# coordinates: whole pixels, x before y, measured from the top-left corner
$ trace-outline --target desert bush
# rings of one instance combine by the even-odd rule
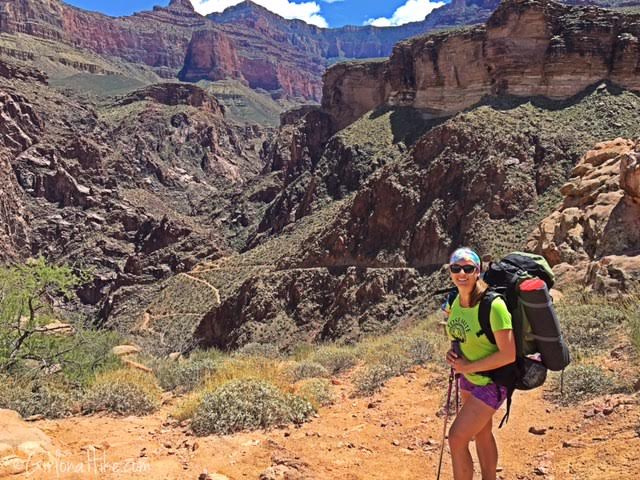
[[[314,411],[313,406],[307,401],[299,397],[283,392],[275,386],[264,381],[250,380],[234,380],[223,385],[216,390],[204,396],[193,417],[191,426],[196,435],[221,434],[226,434],[248,429],[265,428],[272,426],[304,422]]]
[[[119,414],[131,414],[142,415],[152,412],[157,409],[160,403],[161,390],[154,376],[148,373],[126,368],[98,374],[86,393],[82,401],[82,407],[85,412],[107,411]]]
[[[180,420],[188,419],[193,417],[198,406],[202,401],[203,397],[215,391],[223,385],[233,380],[251,380],[260,381],[275,385],[284,390],[290,389],[290,376],[285,373],[286,365],[276,360],[250,356],[252,357],[234,357],[221,359],[216,366],[215,370],[208,375],[202,387],[195,390],[178,404],[171,415]]]
[[[335,396],[330,381],[324,378],[308,378],[300,382],[296,391],[296,394],[308,401],[317,409],[322,406],[326,406],[331,404],[335,401]]]
[[[289,386],[289,380],[285,372],[286,365],[279,361],[272,359],[250,356],[252,357],[237,357],[229,358],[219,364],[215,371],[207,378],[203,389],[209,392],[232,380],[247,379],[261,380],[276,385],[281,388],[285,388]]]
[[[294,382],[309,378],[324,377],[328,377],[330,374],[328,370],[322,365],[315,362],[304,361],[293,364],[290,368],[289,374]]]
[[[311,362],[318,363],[323,366],[333,375],[343,372],[355,366],[358,362],[358,358],[356,353],[352,347],[323,346],[309,356],[308,359]]]
[[[556,308],[562,324],[563,334],[572,354],[577,358],[591,355],[610,347],[613,337],[610,333],[625,322],[625,312],[621,309],[605,303],[593,303],[578,305],[560,303]]]
[[[429,338],[422,336],[408,336],[404,352],[411,363],[415,365],[424,365],[434,358],[435,349],[433,343]]]
[[[355,375],[354,380],[355,391],[356,395],[371,395],[380,389],[388,379],[400,375],[406,371],[412,364],[411,360],[405,356],[392,351],[390,352],[383,352],[378,355],[378,361],[372,365],[368,365],[362,370]]]
[[[70,413],[73,403],[73,398],[68,392],[64,391],[60,385],[46,384],[39,380],[24,382],[18,381],[8,376],[0,376],[0,408],[15,410],[24,417],[40,414],[48,418],[60,418]]]
[[[600,366],[580,364],[575,366],[569,366],[564,372],[564,377],[561,394],[560,377],[556,378],[555,383],[555,387],[560,403],[568,405],[577,403],[604,394],[611,393],[616,390],[616,385],[614,379],[608,374]]]
[[[234,356],[241,357],[256,357],[272,359],[277,359],[283,357],[279,349],[276,345],[271,344],[255,343],[249,343],[238,349],[234,354]]]
[[[366,367],[361,371],[356,374],[353,380],[356,395],[364,396],[372,394],[380,390],[386,381],[394,376],[395,372],[390,366],[382,364],[375,364]]]
[[[210,358],[206,358],[194,359],[190,358],[185,360],[179,361],[164,360],[155,364],[154,372],[162,389],[168,391],[176,390],[183,393],[191,391],[202,384],[205,378],[214,372],[221,362]]]

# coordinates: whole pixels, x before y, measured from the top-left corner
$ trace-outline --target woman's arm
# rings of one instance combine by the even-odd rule
[[[509,364],[515,362],[516,352],[515,340],[512,329],[504,330],[493,331],[498,351],[482,359],[472,362],[462,357],[457,358],[450,352],[447,356],[447,361],[452,368],[458,373],[473,373],[489,371]]]

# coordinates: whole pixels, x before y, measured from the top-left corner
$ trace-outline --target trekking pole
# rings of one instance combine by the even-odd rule
[[[450,403],[451,399],[452,387],[454,380],[454,371],[452,367],[450,370],[449,381],[445,411],[445,420],[443,430],[441,447],[438,466],[437,476],[437,480],[441,479],[440,478],[441,470],[444,448],[444,444],[446,435],[446,431],[449,415],[449,411]]]
[[[460,376],[462,374],[456,373],[454,374],[455,388],[455,392],[456,412],[456,416],[458,415],[460,406],[459,384]],[[459,340],[453,340],[452,343],[452,348],[458,357],[462,357],[463,356]]]
[[[454,378],[455,386],[455,392],[456,412],[456,416],[458,415],[460,407],[459,385],[459,378],[460,374],[455,374]]]

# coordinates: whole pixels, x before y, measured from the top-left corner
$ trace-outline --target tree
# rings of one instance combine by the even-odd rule
[[[53,306],[57,297],[69,299],[73,296],[73,289],[82,281],[69,267],[50,265],[41,257],[17,266],[0,268],[0,372],[8,372],[23,360],[37,360],[45,367],[51,364],[68,352],[54,348],[40,348],[47,343],[47,334],[55,333],[56,328],[44,329],[45,325],[55,319]]]

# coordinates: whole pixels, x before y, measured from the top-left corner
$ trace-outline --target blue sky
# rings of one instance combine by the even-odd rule
[[[286,18],[299,18],[313,24],[325,27],[338,27],[347,24],[357,25],[370,24],[381,26],[398,25],[412,21],[422,20],[432,9],[444,4],[436,0],[311,0],[252,0]],[[67,3],[92,11],[97,11],[114,16],[129,15],[135,11],[149,10],[155,5],[166,6],[170,0],[63,0]],[[196,10],[203,14],[220,11],[227,7],[239,3],[243,0],[191,0]]]

